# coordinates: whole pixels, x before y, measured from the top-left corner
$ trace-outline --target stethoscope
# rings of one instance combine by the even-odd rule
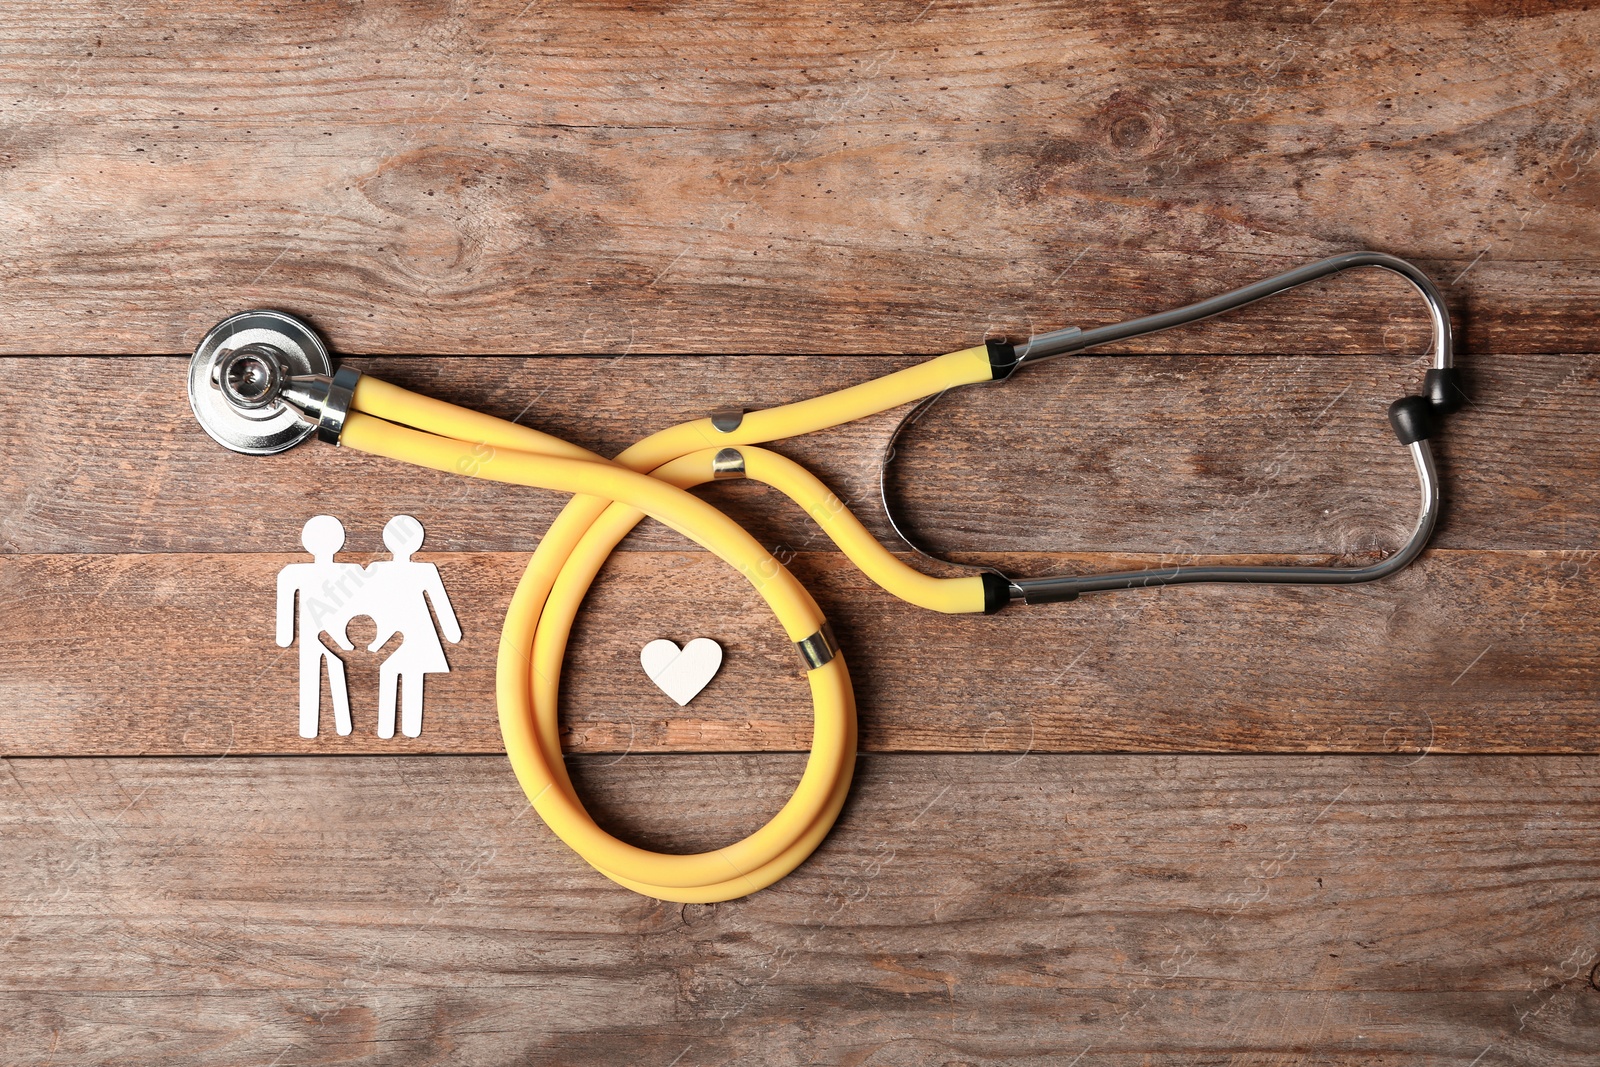
[[[1411,563],[1430,539],[1438,514],[1439,487],[1429,440],[1442,418],[1465,400],[1452,359],[1450,322],[1441,294],[1424,272],[1402,259],[1373,251],[1332,257],[1185,307],[1087,331],[1069,328],[1037,335],[1020,344],[990,341],[834,393],[759,411],[726,410],[652,434],[610,460],[549,434],[407,391],[334,362],[311,326],[281,311],[250,311],[227,318],[204,337],[190,362],[190,402],[205,431],[222,445],[247,455],[280,453],[315,433],[322,441],[446,472],[573,494],[537,547],[511,601],[498,650],[497,693],[500,726],[510,761],[531,803],[555,833],[601,873],[642,894],[679,903],[729,900],[771,885],[806,859],[829,831],[848,793],[855,758],[856,726],[852,685],[830,626],[806,589],[738,523],[688,489],[712,480],[744,478],[767,484],[795,500],[869,579],[907,602],[945,613],[992,613],[1016,601],[1032,604],[1071,600],[1083,593],[1197,582],[1351,584],[1387,577]],[[1343,270],[1363,266],[1382,267],[1407,279],[1423,297],[1432,321],[1432,361],[1422,393],[1395,401],[1387,416],[1414,462],[1422,495],[1416,523],[1407,543],[1383,560],[1366,566],[1182,566],[1099,574],[1016,579],[989,568],[956,578],[927,576],[892,553],[809,470],[761,446],[915,403],[888,443],[952,388],[1005,380],[1023,368],[1101,345],[1202,320]],[[767,601],[799,654],[816,705],[813,744],[797,791],[767,824],[734,845],[690,856],[655,853],[618,840],[595,824],[574,790],[563,761],[557,717],[558,679],[572,624],[590,585],[616,544],[647,514],[690,538],[738,570]]]

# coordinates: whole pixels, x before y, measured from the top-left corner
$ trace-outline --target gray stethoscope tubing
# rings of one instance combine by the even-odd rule
[[[1038,335],[1015,347],[1011,371],[1112,342],[1154,333],[1202,320],[1353,267],[1374,266],[1399,274],[1412,284],[1428,306],[1432,327],[1432,367],[1427,374],[1425,395],[1402,398],[1389,408],[1390,423],[1413,457],[1422,496],[1414,530],[1402,548],[1379,562],[1363,567],[1315,566],[1183,566],[1098,574],[1017,579],[1006,576],[1011,600],[1034,604],[1071,600],[1083,593],[1204,582],[1304,584],[1354,584],[1383,578],[1402,569],[1415,559],[1430,539],[1437,519],[1441,494],[1429,439],[1441,416],[1457,410],[1464,399],[1453,364],[1450,321],[1444,299],[1430,278],[1412,263],[1384,253],[1361,251],[1335,256],[1184,307],[1086,331],[1073,327]],[[907,545],[927,558],[938,559],[915,544],[893,511],[887,485],[887,465],[904,430],[924,415],[944,394],[927,398],[908,413],[890,437],[880,468],[880,495],[890,526]]]

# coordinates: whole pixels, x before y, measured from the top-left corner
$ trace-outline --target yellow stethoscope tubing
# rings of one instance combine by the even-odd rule
[[[845,734],[835,763],[819,753],[823,746],[815,737],[806,772],[816,769],[829,791],[814,819],[793,834],[789,845],[768,863],[739,877],[695,887],[669,887],[629,878],[612,869],[596,868],[627,888],[650,896],[686,903],[700,903],[723,900],[753,892],[782,878],[807,858],[827,834],[847,797],[853,772],[856,738],[854,699],[844,659],[839,656],[807,674],[814,707],[814,731],[831,730],[835,721]],[[557,712],[560,669],[576,614],[597,574],[617,543],[635,526],[644,513],[628,505],[613,502],[589,528],[556,577],[539,620],[535,639],[532,690],[534,727],[537,743],[546,754],[561,753]],[[712,453],[693,453],[652,472],[652,476],[686,489],[710,479]],[[571,792],[572,786],[560,762],[557,786]],[[595,865],[583,849],[578,853]]]
[[[861,418],[960,385],[991,380],[986,347],[956,352],[837,393],[746,415],[732,432],[719,431],[705,418],[652,435],[611,462],[557,437],[418,395],[364,375],[358,385],[340,442],[356,449],[439,470],[573,493],[573,497],[539,545],[509,606],[501,640],[497,684],[501,730],[514,771],[534,807],[557,835],[600,872],[638,893],[681,902],[706,902],[742,896],[770,884],[804,861],[829,831],[848,791],[855,753],[854,700],[842,655],[807,673],[816,709],[812,750],[798,788],[777,815],[747,838],[721,849],[690,855],[657,854],[622,842],[595,825],[573,789],[561,756],[557,702],[559,672],[571,626],[587,590],[611,550],[646,513],[707,548],[741,572],[767,601],[792,642],[813,635],[823,624],[822,612],[797,580],[738,524],[684,489],[711,478],[711,457],[723,447],[794,436]],[[764,449],[744,448],[746,476],[772,485],[796,500],[871,579],[913,603],[948,612],[984,610],[980,578],[934,579],[909,568],[883,549],[825,486],[801,467]]]
[[[812,751],[797,791],[771,821],[740,842],[710,852],[687,855],[665,855],[638,848],[609,835],[593,822],[572,790],[556,746],[534,735],[527,658],[539,612],[512,611],[502,635],[501,726],[517,777],[543,819],[570,846],[600,871],[670,897],[673,890],[712,887],[742,895],[760,887],[762,876],[781,877],[785,856],[833,805],[835,787],[854,754],[853,697],[841,657],[809,673],[817,710]],[[574,493],[603,493],[648,514],[703,545],[742,572],[769,603],[793,641],[817,631],[824,618],[807,591],[741,527],[712,506],[666,482],[615,465],[498,448],[488,460],[475,450],[476,444],[394,424],[353,410],[346,420],[342,442],[353,448],[422,466]],[[583,582],[561,582],[542,614],[566,616],[577,607]]]

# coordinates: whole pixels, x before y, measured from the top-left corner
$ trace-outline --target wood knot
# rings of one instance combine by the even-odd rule
[[[1146,102],[1125,91],[1118,90],[1101,106],[1089,125],[1107,155],[1117,160],[1135,160],[1148,158],[1160,151],[1167,139],[1167,122],[1164,115]]]

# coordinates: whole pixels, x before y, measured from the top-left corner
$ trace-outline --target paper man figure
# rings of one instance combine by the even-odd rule
[[[337,656],[320,641],[319,634],[326,629],[345,650],[354,648],[344,636],[344,627],[365,580],[360,565],[334,562],[334,556],[346,541],[343,525],[333,516],[318,515],[306,522],[300,540],[315,562],[288,564],[278,574],[276,612],[276,643],[286,649],[299,634],[299,725],[301,737],[314,738],[318,733],[322,666],[326,664],[337,732],[344,736],[353,732],[344,666]]]
[[[423,544],[424,528],[414,517],[403,515],[392,518],[383,531],[383,542],[395,558],[371,563],[366,569],[361,594],[349,614],[338,619],[338,628],[329,630],[342,647],[349,648],[344,627],[350,616],[371,615],[377,626],[377,634],[367,650],[378,651],[396,632],[404,634],[403,642],[380,666],[378,736],[389,739],[394,736],[398,684],[402,733],[409,738],[421,735],[424,678],[427,673],[448,672],[449,668],[429,608],[429,600],[450,643],[458,643],[463,635],[435,565],[412,561],[409,557]]]

